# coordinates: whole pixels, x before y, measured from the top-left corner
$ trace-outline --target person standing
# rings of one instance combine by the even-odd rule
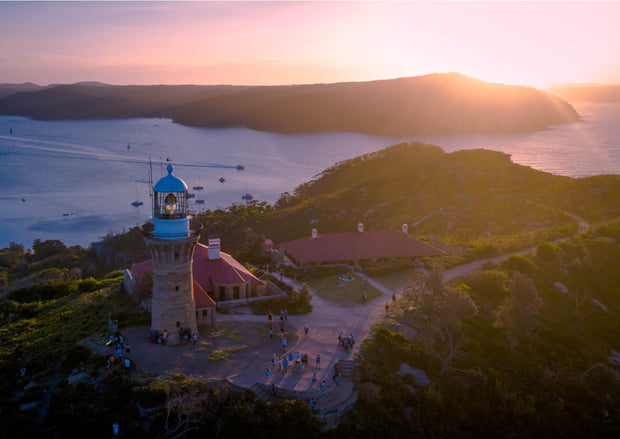
[[[306,322],[304,329],[304,336],[307,338],[308,333],[309,329],[308,325]]]
[[[270,338],[273,338],[273,330],[271,327],[269,331]]]
[[[193,343],[193,347],[195,347],[197,341],[197,337],[196,333],[192,333]]]
[[[270,372],[267,366],[265,369],[265,379],[267,383],[269,380]]]
[[[287,341],[286,338],[283,338],[282,341],[282,346],[283,350],[286,350],[286,345]]]
[[[118,436],[119,434],[119,427],[118,423],[114,422],[112,428],[113,428],[113,432],[114,436]]]
[[[319,369],[320,369],[320,354],[317,354],[316,359],[316,368]]]
[[[131,375],[130,374],[131,368],[131,362],[129,358],[125,358],[124,362],[125,364],[125,371],[127,376]]]

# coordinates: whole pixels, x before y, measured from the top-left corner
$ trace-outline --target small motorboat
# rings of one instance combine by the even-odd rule
[[[195,186],[194,185],[193,190],[201,190],[205,188],[202,186]]]
[[[198,204],[204,204],[205,202],[205,200],[203,199],[197,199],[194,201]]]
[[[236,169],[239,170],[244,170],[244,166],[239,164],[237,166],[236,164]]]
[[[193,193],[188,193],[187,197],[190,198],[194,198],[195,196],[195,194]]]
[[[223,183],[226,181],[224,177],[220,177],[219,180],[222,184]]]

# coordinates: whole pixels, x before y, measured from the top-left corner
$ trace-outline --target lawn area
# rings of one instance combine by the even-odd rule
[[[361,280],[357,275],[353,281],[343,281],[339,279],[337,274],[323,277],[311,279],[307,282],[314,290],[318,296],[327,301],[336,304],[363,303],[362,296],[362,285]],[[380,296],[381,292],[369,284],[366,288],[367,300],[369,302]],[[340,287],[337,285],[346,286],[346,288]]]
[[[373,278],[375,280],[383,285],[387,288],[391,290],[396,290],[404,286],[408,286],[416,279],[420,278],[422,274],[418,272],[414,272],[413,270],[404,270]]]

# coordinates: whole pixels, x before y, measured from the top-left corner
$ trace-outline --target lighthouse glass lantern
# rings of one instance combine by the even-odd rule
[[[156,238],[167,239],[177,239],[189,235],[189,219],[190,221],[188,202],[188,187],[186,183],[172,174],[173,168],[171,164],[167,166],[168,175],[160,179],[153,188],[154,195],[153,214],[154,234]]]

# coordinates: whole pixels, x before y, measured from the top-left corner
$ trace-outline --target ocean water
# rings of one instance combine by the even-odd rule
[[[247,191],[260,201],[275,202],[282,192],[293,190],[337,162],[404,141],[417,140],[442,146],[447,152],[461,149],[484,148],[510,153],[514,162],[552,173],[577,177],[608,173],[620,173],[620,104],[573,103],[583,120],[577,123],[552,126],[547,130],[531,133],[503,135],[463,135],[400,139],[351,133],[288,135],[261,132],[242,128],[210,129],[177,125],[166,119],[137,119],[82,121],[37,121],[15,116],[0,116],[0,248],[16,241],[30,248],[34,239],[59,239],[68,244],[86,246],[109,233],[117,233],[145,222],[152,215],[148,189],[149,157],[153,164],[154,181],[165,174],[164,167],[169,158],[175,166],[175,175],[186,181],[195,196],[189,203],[192,210],[212,209],[242,202],[241,196]],[[145,203],[137,208],[130,204],[137,199]],[[204,190],[192,190],[192,186],[203,186]],[[205,204],[196,204],[196,199],[205,199]],[[246,169],[236,170],[238,163]]]

